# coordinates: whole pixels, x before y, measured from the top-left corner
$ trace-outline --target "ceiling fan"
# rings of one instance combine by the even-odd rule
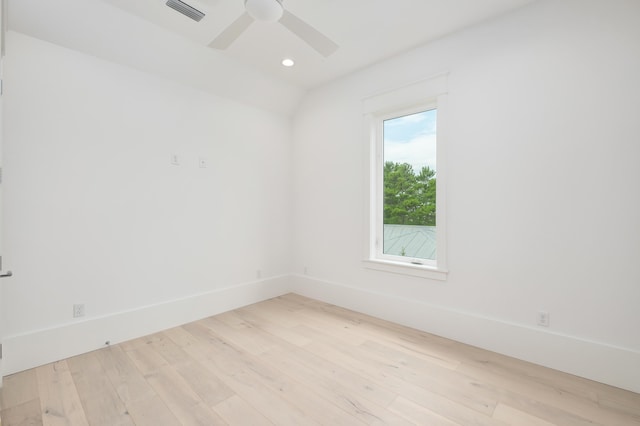
[[[293,14],[287,11],[282,4],[284,0],[244,0],[245,12],[217,36],[209,45],[210,47],[223,50],[229,47],[255,20],[266,22],[278,22],[296,35],[324,57],[328,57],[338,49],[338,45],[320,32]]]

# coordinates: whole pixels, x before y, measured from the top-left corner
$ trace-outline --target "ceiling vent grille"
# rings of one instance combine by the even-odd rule
[[[198,22],[206,15],[204,13],[185,3],[179,0],[167,0],[166,5],[186,16]]]

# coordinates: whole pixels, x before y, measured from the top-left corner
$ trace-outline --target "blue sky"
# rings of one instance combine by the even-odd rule
[[[411,164],[416,174],[424,166],[428,166],[436,171],[436,110],[430,110],[393,119],[385,120],[384,125],[384,161],[390,161]]]

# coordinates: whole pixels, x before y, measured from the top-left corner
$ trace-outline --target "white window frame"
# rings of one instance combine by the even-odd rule
[[[448,273],[446,259],[446,142],[447,92],[446,87],[447,75],[443,74],[432,78],[363,99],[366,162],[365,193],[369,195],[365,199],[365,241],[364,266],[370,269],[445,281]],[[383,124],[386,120],[425,111],[437,108],[436,166],[437,170],[436,193],[436,260],[429,260],[383,254],[383,236]]]

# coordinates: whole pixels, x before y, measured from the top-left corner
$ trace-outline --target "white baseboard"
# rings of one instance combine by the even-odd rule
[[[291,292],[431,333],[457,341],[610,385],[640,393],[640,353],[632,350],[524,325],[512,323],[428,304],[418,301],[347,286],[316,279],[302,275],[293,275]]]
[[[291,276],[283,275],[194,295],[188,297],[99,317],[89,318],[23,334],[6,336],[3,341],[2,375],[7,375],[94,350],[104,347],[107,341],[113,344],[143,336],[203,318],[282,295],[291,291]]]
[[[640,352],[531,327],[445,308],[418,301],[329,282],[302,275],[285,275],[230,287],[132,310],[60,325],[19,335],[6,336],[3,342],[3,376],[104,347],[106,340],[113,344],[142,336],[292,292],[475,346],[635,392],[640,393]]]

